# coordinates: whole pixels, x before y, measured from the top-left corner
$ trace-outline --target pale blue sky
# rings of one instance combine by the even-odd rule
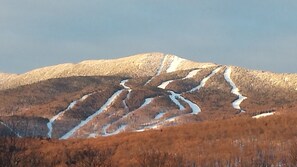
[[[196,61],[235,65],[253,69],[267,70],[277,72],[297,73],[297,0],[291,0],[86,0],[0,0],[0,72],[21,73],[40,67],[69,62],[75,63],[87,59],[104,59],[121,57],[146,52],[161,52],[173,54]]]

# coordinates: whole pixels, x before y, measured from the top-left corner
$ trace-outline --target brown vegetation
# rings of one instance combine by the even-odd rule
[[[16,157],[13,161],[26,166],[31,166],[31,163],[38,164],[42,166],[87,166],[89,162],[93,165],[106,164],[106,166],[185,166],[238,166],[242,167],[249,166],[295,166],[297,162],[297,146],[296,148],[297,130],[296,124],[297,114],[294,112],[286,112],[282,114],[260,119],[253,119],[245,116],[235,118],[217,121],[207,121],[198,123],[166,128],[160,130],[150,131],[139,133],[125,133],[110,137],[101,137],[94,139],[80,139],[59,141],[42,139],[12,139],[2,138],[0,143],[1,147],[1,160],[5,165],[10,162],[4,158],[11,154]]]

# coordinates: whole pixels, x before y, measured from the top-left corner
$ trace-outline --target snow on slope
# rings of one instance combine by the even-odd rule
[[[193,78],[200,70],[193,70],[189,72],[187,76],[181,79],[181,80],[190,79],[188,78]],[[172,82],[176,80],[169,80],[167,81],[166,81],[162,83],[158,86],[158,88],[165,89],[166,89],[166,87]]]
[[[179,94],[172,91],[169,91],[171,100],[178,106],[179,106],[180,110],[182,110],[185,108],[179,103],[178,99],[180,99],[188,104],[192,110],[192,114],[199,114],[197,113],[201,112],[201,110],[198,105],[197,105],[189,100],[185,98]]]
[[[154,98],[146,98],[144,103],[142,104],[140,108],[142,108],[146,106],[151,103]]]
[[[114,120],[114,121],[107,124],[103,126],[102,131],[102,136],[108,136],[117,134],[123,131],[124,131],[127,126],[128,125],[122,125],[115,131],[111,133],[107,133],[106,130],[110,127],[112,123],[119,121],[127,117],[132,114],[137,110],[142,108],[148,105],[152,102],[154,98],[149,98],[145,99],[144,103],[138,108],[124,115],[120,118],[118,120]],[[90,137],[97,137],[98,135],[94,133],[90,135],[88,136]]]
[[[158,88],[165,89],[168,85],[169,84],[175,80],[168,80],[170,81],[166,81],[159,85]]]
[[[121,116],[123,117],[117,120],[118,121],[122,119],[127,117],[132,114],[136,111],[148,105],[152,102],[154,98],[146,98],[143,104],[138,108],[128,113],[123,116]]]
[[[129,110],[129,107],[127,106],[126,99],[128,98],[129,100],[132,89],[128,86],[127,87],[126,82],[130,81],[127,79],[122,81],[121,80],[120,85],[123,86],[127,91],[128,89],[128,93],[126,98],[124,100],[123,98],[123,103],[125,107],[126,110]]]
[[[118,129],[111,133],[107,133],[107,131],[106,131],[110,126],[110,124],[109,124],[105,126],[104,125],[103,132],[102,136],[106,136],[104,137],[118,134],[121,132],[125,131],[125,130],[127,126],[128,125],[120,125],[120,127],[118,127]]]
[[[207,81],[218,72],[220,71],[222,67],[219,67],[217,68],[211,72],[211,74],[207,76],[202,80],[198,86],[194,88],[187,92],[193,92],[197,91],[203,87],[204,87]]]
[[[154,129],[158,129],[162,126],[160,125],[164,125],[166,123],[172,122],[176,122],[177,120],[180,116],[173,116],[175,117],[171,117],[164,120],[156,123],[152,125],[149,125],[135,131],[136,132],[142,132],[148,130]]]
[[[81,98],[70,103],[68,107],[66,107],[68,108],[60,112],[56,115],[51,118],[47,124],[48,130],[49,130],[47,136],[48,134],[49,139],[50,138],[52,137],[52,133],[53,127],[52,127],[54,122],[59,118],[66,112],[73,108],[78,102],[81,102],[85,100],[90,96],[93,94],[94,94],[94,92],[86,95],[85,95]]]
[[[183,105],[179,102],[178,97],[180,96],[176,96],[178,95],[172,91],[170,91],[168,92],[172,95],[169,95],[169,96],[173,103],[174,102],[179,108],[179,110],[184,110],[185,109]]]
[[[120,83],[121,87],[122,86],[130,92],[131,90],[132,89],[125,84],[130,80],[127,79],[122,81]]]
[[[163,70],[163,69],[168,58],[168,55],[165,55],[161,63],[161,65],[157,72],[156,76],[157,74],[157,76],[160,75]]]
[[[107,110],[110,106],[118,97],[123,91],[125,89],[119,90],[112,95],[107,101],[100,109],[90,116],[85,120],[81,121],[82,122],[75,127],[60,138],[61,139],[67,139],[71,137],[75,132],[85,125],[95,117],[101,113]]]
[[[198,68],[197,70],[193,70],[190,72],[189,73],[187,76],[182,79],[183,80],[192,78],[196,75],[198,75],[196,74],[200,71]]]
[[[254,118],[256,119],[265,117],[270,116],[275,114],[275,112],[270,112],[272,113],[264,113],[251,117]]]
[[[157,72],[155,76],[151,77],[145,84],[146,85],[150,83],[153,79],[154,77],[160,75],[163,70],[163,69],[168,58],[168,55],[165,55],[161,61],[160,67],[159,67]]]
[[[5,122],[0,121],[0,125],[1,124],[6,127],[13,133],[18,137],[21,138],[22,136],[18,133],[14,131],[11,127],[4,123]]]
[[[154,118],[155,119],[159,119],[163,117],[165,113],[163,112],[161,112],[157,114]]]
[[[178,67],[181,63],[181,62],[185,60],[186,59],[179,58],[181,57],[174,56],[174,57],[171,64],[170,65],[166,72],[168,72],[168,73],[176,71]]]
[[[236,84],[232,81],[231,76],[232,71],[231,67],[227,67],[227,69],[225,71],[224,76],[225,80],[229,83],[232,88],[231,93],[232,93],[238,96],[238,99],[236,100],[232,103],[233,107],[234,108],[240,110],[241,112],[245,112],[245,111],[241,109],[240,104],[243,103],[241,102],[247,98],[248,97],[246,97],[241,94],[240,94],[239,90],[236,86]]]

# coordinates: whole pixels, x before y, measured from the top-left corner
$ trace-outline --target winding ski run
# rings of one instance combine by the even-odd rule
[[[167,91],[171,94],[169,96],[172,101],[173,102],[178,106],[180,110],[184,110],[185,109],[183,105],[180,103],[178,99],[179,99],[185,102],[190,106],[192,110],[192,114],[197,114],[202,111],[201,110],[200,107],[196,104],[185,98],[180,94],[176,93],[172,91]],[[191,92],[190,93],[197,91],[203,87],[204,87],[207,81],[213,76],[220,71],[222,67],[219,67],[214,70],[200,82],[200,84],[196,87],[187,92],[187,93]],[[189,73],[186,77],[182,78],[182,80],[192,78],[201,70],[197,69],[189,72]],[[167,85],[176,80],[171,80],[161,83],[157,88],[166,89]]]
[[[128,116],[132,114],[136,111],[148,105],[152,102],[154,98],[146,98],[143,104],[138,108],[124,115],[120,118],[114,121],[103,126],[101,134],[101,136],[109,136],[117,134],[124,131],[128,125],[121,125],[118,129],[111,133],[107,133],[107,130],[111,125],[112,124],[123,119],[128,117]],[[93,134],[88,137],[96,137],[99,135],[97,134]]]
[[[129,107],[127,105],[126,100],[130,98],[131,93],[132,89],[128,86],[125,84],[130,80],[127,79],[122,81],[121,80],[120,85],[125,88],[128,92],[127,96],[124,100],[123,98],[123,102],[125,109],[125,110],[129,110]]]
[[[231,67],[227,67],[224,73],[224,77],[226,81],[227,81],[232,88],[231,93],[233,93],[233,94],[238,96],[238,100],[237,98],[232,104],[233,108],[242,111],[240,112],[245,112],[245,111],[241,109],[240,104],[246,99],[248,98],[244,96],[239,92],[239,90],[236,86],[236,84],[232,81],[231,77],[232,69]]]
[[[48,134],[47,134],[49,138],[52,138],[53,125],[56,120],[60,118],[63,114],[73,108],[78,102],[82,102],[84,101],[90,96],[94,94],[94,92],[92,93],[85,95],[81,98],[72,102],[73,103],[70,103],[68,107],[66,107],[68,108],[60,112],[56,115],[51,118],[47,124],[48,130]]]
[[[176,93],[173,91],[167,91],[171,94],[169,96],[172,102],[176,104],[179,108],[179,110],[184,110],[185,108],[179,101],[179,99],[183,101],[189,105],[192,110],[192,114],[197,114],[202,111],[201,110],[198,105],[197,105],[189,100],[185,98],[180,94]],[[190,72],[186,77],[182,78],[182,80],[185,79],[187,79],[195,76],[199,71],[200,70],[194,70]],[[164,89],[165,89],[167,85],[176,80],[171,80],[164,82],[158,86],[159,88]],[[177,64],[172,65],[175,67],[176,65]],[[179,62],[180,64],[180,60],[176,62]]]
[[[190,72],[189,73],[187,76],[181,79],[182,80],[193,78],[196,74],[197,76],[197,73],[201,70],[199,69],[195,70],[193,70]],[[169,80],[167,81],[166,81],[162,83],[158,86],[158,88],[165,89],[166,89],[166,87],[172,82],[177,80]]]
[[[197,113],[201,112],[201,110],[198,105],[197,105],[189,100],[185,98],[180,94],[176,93],[172,91],[169,91],[171,100],[178,106],[180,110],[184,110],[185,108],[179,101],[179,99],[183,101],[189,105],[192,110],[192,113],[190,114],[199,114]]]
[[[113,94],[101,108],[93,114],[88,117],[75,127],[60,138],[61,139],[67,139],[71,137],[75,132],[85,125],[94,118],[101,113],[109,109],[109,108],[112,104],[119,96],[125,89],[120,89],[122,90],[119,90]]]

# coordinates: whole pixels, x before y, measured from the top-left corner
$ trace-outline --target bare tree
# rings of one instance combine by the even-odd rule
[[[111,167],[112,165],[112,163],[111,158],[114,153],[114,150],[112,149],[100,150],[93,149],[89,147],[88,147],[83,150],[72,153],[68,150],[66,151],[66,155],[67,159],[66,164],[68,166],[89,167],[95,167],[93,166],[102,167]]]
[[[294,141],[292,144],[288,154],[289,162],[290,166],[297,166],[297,141]]]
[[[184,157],[177,154],[173,154],[156,150],[149,150],[151,151],[147,151],[140,153],[142,154],[138,156],[137,160],[140,167],[173,167],[171,166],[178,167],[194,167],[197,165],[193,162],[187,161]]]

